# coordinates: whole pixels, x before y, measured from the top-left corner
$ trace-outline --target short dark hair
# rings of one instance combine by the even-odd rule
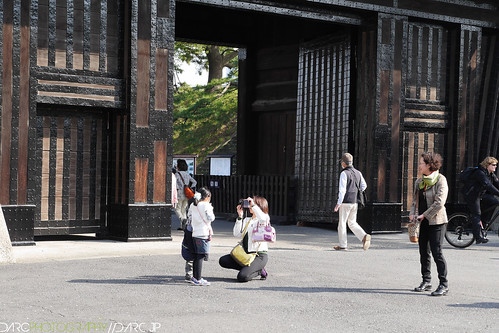
[[[443,160],[440,154],[432,152],[426,152],[421,154],[421,156],[426,164],[429,165],[430,171],[435,171],[440,169],[442,165]]]
[[[188,170],[188,166],[185,160],[183,159],[178,159],[177,162],[177,166],[178,170],[182,171],[186,171]]]

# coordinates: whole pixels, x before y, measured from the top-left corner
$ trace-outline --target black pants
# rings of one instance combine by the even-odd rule
[[[196,256],[194,260],[193,261],[193,277],[199,280],[202,278],[201,273],[202,275],[202,271],[203,261],[207,261],[208,255],[209,254],[196,254]]]
[[[432,255],[436,264],[440,285],[448,286],[446,262],[442,253],[442,247],[446,226],[445,224],[435,225],[429,225],[428,219],[424,219],[420,224],[419,247],[422,278],[424,282],[431,282],[431,255]]]
[[[476,240],[484,237],[483,230],[481,223],[481,220],[484,224],[488,222],[492,215],[494,210],[490,210],[485,213],[483,218],[481,212],[481,206],[485,210],[495,205],[499,204],[499,200],[495,196],[488,194],[484,194],[482,198],[478,197],[473,201],[467,201],[468,208],[470,213],[473,227],[473,234]]]
[[[219,258],[219,263],[221,267],[230,269],[239,270],[237,277],[238,282],[247,282],[260,275],[261,275],[262,270],[268,262],[268,255],[264,253],[260,253],[253,261],[250,266],[242,266],[237,263],[230,255],[225,255]]]

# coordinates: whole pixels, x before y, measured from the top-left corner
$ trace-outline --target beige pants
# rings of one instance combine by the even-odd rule
[[[357,222],[357,213],[358,203],[344,203],[340,205],[339,212],[338,236],[339,238],[339,246],[345,248],[347,247],[347,222],[349,228],[361,242],[366,234],[366,233],[362,228]]]

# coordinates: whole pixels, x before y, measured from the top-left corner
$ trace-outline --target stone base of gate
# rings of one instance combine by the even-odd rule
[[[134,204],[130,205],[110,205],[108,212],[108,226],[106,234],[101,234],[99,237],[129,242],[138,241],[171,241],[171,205],[167,204]]]
[[[368,203],[365,208],[358,211],[358,216],[357,221],[367,233],[402,232],[401,227],[401,211],[402,203]]]
[[[2,208],[12,245],[16,246],[25,245],[35,245],[34,237],[35,205],[3,205]]]

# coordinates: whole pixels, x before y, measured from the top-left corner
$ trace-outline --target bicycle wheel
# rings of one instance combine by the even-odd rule
[[[472,224],[469,215],[462,213],[455,213],[450,216],[448,223],[446,232],[445,237],[449,244],[455,247],[460,248],[465,248],[473,244],[474,240]]]

